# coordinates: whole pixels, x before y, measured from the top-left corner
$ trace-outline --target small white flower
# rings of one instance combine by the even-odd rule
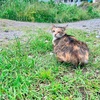
[[[50,41],[46,40],[45,39],[45,43],[48,43]]]
[[[53,54],[51,51],[50,53],[51,57]]]
[[[33,57],[30,55],[27,57],[32,59]]]
[[[96,38],[100,38],[100,35],[97,35]]]
[[[0,48],[0,51],[2,51],[2,48]]]

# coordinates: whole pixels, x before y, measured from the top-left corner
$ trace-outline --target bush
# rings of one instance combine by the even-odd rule
[[[25,12],[24,13],[26,6],[29,4],[25,4],[27,3],[23,0],[22,1],[20,0],[14,0],[10,1],[12,0],[7,0],[1,7],[0,13],[0,17],[9,19],[18,20],[25,20],[24,16],[23,16]],[[19,18],[20,14],[23,14],[20,16],[24,18],[23,19]]]
[[[34,3],[35,8],[35,12],[34,17],[36,22],[54,22],[55,21],[54,17],[55,19],[56,10],[53,8],[52,8],[50,4],[44,3],[37,3],[38,7],[37,5],[36,7]]]
[[[90,3],[84,2],[80,7],[84,10],[86,10],[89,17],[92,18],[100,18],[100,2],[96,3]]]
[[[82,20],[93,18],[100,17],[100,11],[90,5],[88,7],[85,3],[85,9],[83,9],[83,4],[82,7],[78,7],[74,5],[72,6],[60,3],[61,4],[55,4],[52,0],[47,3],[48,2],[35,2],[38,0],[6,0],[6,2],[3,2],[2,6],[1,4],[0,13],[0,17],[3,18],[11,19],[16,20],[25,21],[46,22],[58,22],[56,23],[66,22]]]

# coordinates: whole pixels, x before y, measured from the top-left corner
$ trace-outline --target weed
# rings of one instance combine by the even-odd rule
[[[18,39],[16,37],[16,41],[14,44],[7,46],[9,47],[3,48],[0,52],[0,81],[0,92],[1,100],[19,100],[17,99],[26,100],[43,100],[41,99],[50,100],[84,100],[82,99],[89,100],[99,100],[100,98],[100,63],[99,65],[100,58],[99,60],[100,53],[99,46],[97,46],[100,41],[99,39],[95,38],[96,34],[90,34],[89,37],[85,37],[87,33],[82,31],[73,29],[69,29],[67,33],[73,35],[77,38],[82,41],[87,42],[90,49],[90,59],[88,64],[81,69],[80,68],[74,69],[72,68],[70,64],[64,64],[58,63],[55,57],[56,56],[49,54],[53,51],[52,44],[52,36],[48,33],[44,31],[41,29],[37,30],[38,34],[34,34],[30,35],[31,39],[27,44],[23,43]],[[94,43],[95,40],[95,45]]]
[[[48,2],[35,2],[35,0],[15,0],[17,1],[13,0],[6,0],[6,2],[1,2],[2,4],[0,8],[0,16],[1,18],[5,18],[15,20],[25,21],[46,22],[58,22],[56,23],[66,22],[82,20],[94,18],[100,18],[100,14],[99,7],[95,8],[97,7],[92,7],[92,5],[90,5],[85,9],[81,8],[83,7],[78,7],[74,5],[72,6],[61,3],[57,4],[55,4],[52,0]]]

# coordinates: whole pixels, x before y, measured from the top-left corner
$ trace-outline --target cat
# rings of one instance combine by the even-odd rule
[[[79,66],[77,65],[84,66],[84,64],[87,64],[89,59],[89,49],[86,43],[82,42],[78,40],[73,36],[66,34],[65,31],[67,26],[63,27],[61,27],[53,25],[51,30],[52,30],[53,39],[52,41],[53,45],[54,53],[56,56],[58,61],[63,62],[65,62],[72,63],[75,69],[76,68]]]

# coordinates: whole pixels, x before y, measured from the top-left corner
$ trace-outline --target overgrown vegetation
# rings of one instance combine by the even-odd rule
[[[31,34],[30,38],[27,42],[23,43],[18,39],[16,37],[16,41],[14,44],[2,49],[0,49],[0,74],[1,72],[0,81],[1,79],[0,86],[0,96],[1,100],[100,100],[100,49],[100,39],[95,38],[96,34],[89,34],[85,32],[79,30],[75,30],[69,29],[67,33],[76,36],[79,40],[87,42],[88,45],[90,49],[90,60],[89,62],[84,68],[80,69],[81,68],[73,69],[70,64],[64,63],[62,64],[58,62],[52,52],[53,52],[52,43],[52,36],[40,28],[37,32],[39,34]]]
[[[83,7],[78,7],[74,5],[72,6],[60,3],[61,4],[55,4],[52,0],[49,2],[37,2],[34,0],[5,0],[1,2],[3,4],[0,7],[0,17],[3,18],[11,19],[16,20],[25,21],[46,22],[58,22],[56,23],[64,22],[75,21],[89,19],[93,18],[97,18],[99,17],[100,19],[100,11],[99,9],[100,7],[96,7],[89,5],[88,6],[86,9],[81,8]]]

